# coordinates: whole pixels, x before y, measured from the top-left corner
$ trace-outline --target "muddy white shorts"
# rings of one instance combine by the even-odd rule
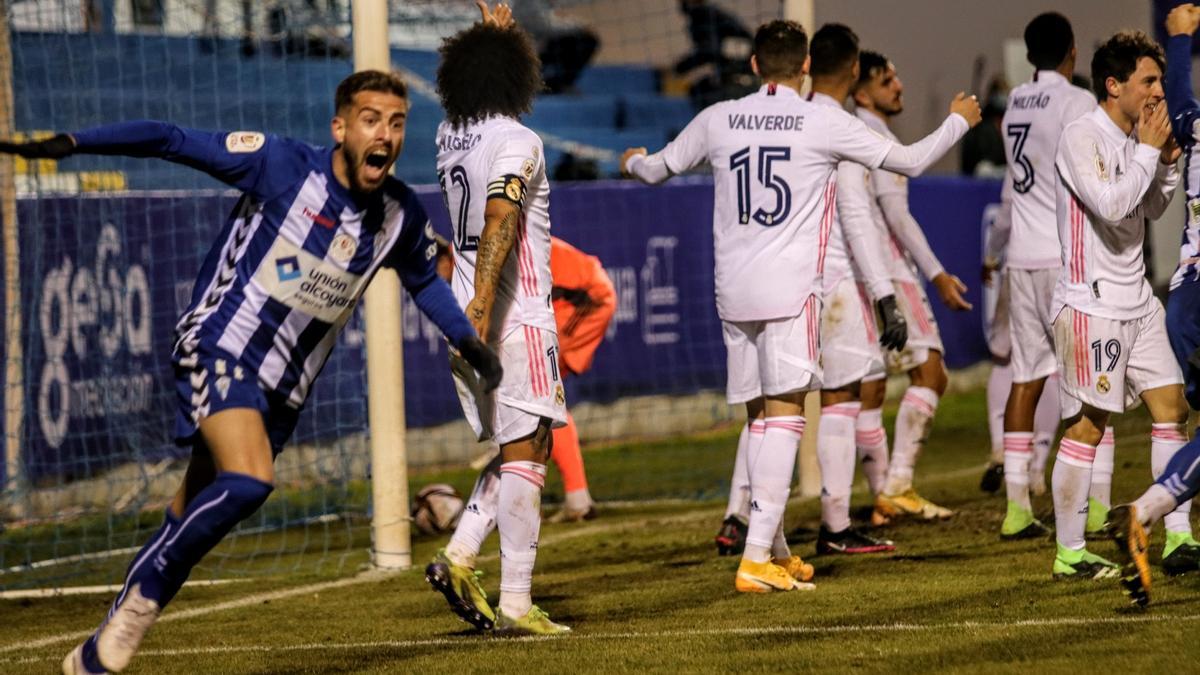
[[[896,292],[897,304],[905,317],[908,327],[908,339],[904,349],[899,352],[888,351],[886,355],[888,371],[894,374],[908,372],[929,360],[930,351],[944,352],[939,330],[927,296],[921,283],[913,279],[892,279]]]
[[[864,287],[849,277],[839,282],[824,298],[821,320],[820,357],[822,388],[835,389],[866,379],[877,379],[885,373],[875,314]]]
[[[815,295],[807,300],[800,316],[760,321],[722,321],[724,341],[727,349],[727,399],[730,404],[744,403],[765,395],[778,395],[820,388],[819,349],[820,345],[819,318],[821,303]]]
[[[1013,269],[1008,271],[1009,301],[1009,321],[1011,328],[1012,352],[1011,359],[1013,382],[1024,383],[1047,377],[1056,371],[1057,367],[1054,344],[1054,318],[1051,314],[1053,293],[1059,272],[1057,268],[1031,270]]]
[[[1066,306],[1054,320],[1054,336],[1062,398],[1062,417],[1066,419],[1078,413],[1083,403],[1111,412],[1120,413],[1137,406],[1141,392],[1183,382],[1182,373],[1170,349],[1161,302],[1152,298],[1153,311],[1143,317],[1124,321],[1091,316]]]
[[[459,398],[466,418],[479,440],[493,440],[501,446],[534,433],[542,417],[550,418],[553,429],[566,424],[566,402],[559,365],[557,336],[553,330],[521,325],[501,340],[497,348],[504,372],[501,385],[489,394],[483,394],[482,385],[474,369],[455,353],[451,354],[451,368]]]

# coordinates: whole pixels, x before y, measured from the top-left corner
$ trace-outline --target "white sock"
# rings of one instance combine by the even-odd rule
[[[805,424],[804,418],[800,416],[766,417],[764,437],[758,452],[748,454],[748,464],[751,480],[751,509],[744,558],[753,562],[764,562],[769,560],[776,533],[781,524],[790,489],[799,444]]]
[[[729,498],[724,518],[734,515],[738,516],[744,520],[748,520],[749,514],[750,493],[749,474],[747,467],[747,458],[751,444],[760,445],[765,428],[765,422],[759,418],[746,423],[740,432],[733,472],[731,477]]]
[[[500,467],[499,507],[496,518],[500,534],[501,570],[499,607],[509,618],[521,618],[531,609],[531,585],[541,521],[540,504],[541,491],[545,481],[546,468],[544,464],[530,461],[504,462]]]
[[[1034,432],[1004,432],[1004,476],[1008,501],[1014,502],[1027,511],[1031,511],[1029,467],[1033,456],[1033,444]]]
[[[496,515],[499,505],[501,456],[497,454],[482,471],[476,483],[449,543],[446,548],[446,555],[453,563],[473,568],[482,544],[496,526]]]
[[[1057,373],[1048,376],[1035,411],[1033,446],[1033,455],[1029,469],[1029,474],[1031,490],[1034,495],[1041,495],[1045,493],[1045,473],[1051,451],[1061,423],[1060,392]]]
[[[995,464],[1004,463],[1004,431],[1003,427],[1004,413],[1012,383],[1012,371],[1010,365],[993,364],[987,384],[987,397],[988,425],[991,442],[991,450],[990,461]]]
[[[884,492],[888,494],[900,494],[911,488],[915,464],[922,448],[929,435],[933,418],[936,412],[939,396],[934,390],[926,387],[910,386],[905,393],[897,414],[895,434],[890,465]]]
[[[781,520],[780,525],[777,529],[772,545],[771,556],[782,561],[787,561],[791,555],[789,546],[786,540],[783,521]]]
[[[856,427],[855,439],[859,461],[867,480],[872,495],[878,495],[884,486],[888,470],[888,449],[886,432],[883,427],[881,408],[861,410],[856,420]]]
[[[1052,475],[1052,492],[1054,501],[1057,542],[1067,548],[1079,550],[1084,549],[1087,512],[1087,497],[1091,479],[1091,472],[1096,450],[1094,446],[1064,438],[1060,442]]]
[[[1145,493],[1133,502],[1138,518],[1143,525],[1148,525],[1169,514],[1176,506],[1175,497],[1163,486],[1156,483],[1150,486]]]
[[[1174,454],[1187,443],[1186,426],[1181,424],[1162,424],[1156,423],[1152,425],[1151,442],[1151,458],[1153,478],[1157,480]],[[1181,503],[1174,509],[1163,517],[1165,527],[1168,532],[1191,532],[1189,519],[1191,499]]]
[[[1115,463],[1115,437],[1113,427],[1109,426],[1105,428],[1101,443],[1097,445],[1095,459],[1092,470],[1091,486],[1089,492],[1090,497],[1107,507],[1111,507],[1111,486]]]
[[[823,407],[817,433],[817,457],[821,474],[821,504],[822,522],[831,532],[840,532],[850,526],[850,499],[856,461],[855,444],[855,423],[862,404],[858,402],[846,402]]]

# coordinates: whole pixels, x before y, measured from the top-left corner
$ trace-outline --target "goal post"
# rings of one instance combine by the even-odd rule
[[[408,495],[405,409],[400,286],[398,275],[388,268],[381,268],[366,291],[365,300],[366,343],[372,503],[372,564],[380,569],[408,569],[412,564]],[[357,0],[351,4],[354,59],[354,70],[387,70],[391,68],[388,38],[388,9],[386,0]]]

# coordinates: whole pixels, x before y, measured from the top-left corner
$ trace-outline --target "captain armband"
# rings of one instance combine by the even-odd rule
[[[514,174],[506,174],[488,184],[487,198],[492,199],[496,198],[505,199],[520,207],[524,206],[527,190],[527,184],[521,176]]]

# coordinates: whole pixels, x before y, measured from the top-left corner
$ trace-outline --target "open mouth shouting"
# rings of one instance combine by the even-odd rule
[[[367,186],[375,186],[382,182],[388,171],[394,159],[386,147],[376,147],[368,152],[363,159],[361,171],[362,183]]]

